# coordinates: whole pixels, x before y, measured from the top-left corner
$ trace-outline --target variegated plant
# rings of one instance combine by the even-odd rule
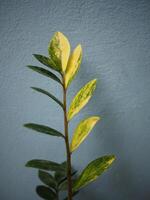
[[[54,129],[44,125],[32,123],[28,123],[23,126],[33,130],[53,136],[57,136],[63,139],[65,143],[66,149],[66,161],[59,163],[53,161],[43,160],[38,159],[27,162],[26,166],[39,169],[39,177],[43,184],[44,185],[37,186],[36,190],[39,196],[47,200],[59,200],[59,192],[65,190],[67,191],[67,195],[66,200],[72,200],[73,196],[78,193],[79,190],[91,182],[95,180],[106,170],[107,170],[112,163],[115,159],[114,155],[108,155],[100,157],[93,161],[88,164],[82,172],[78,176],[72,168],[71,162],[71,158],[72,154],[80,145],[84,141],[98,121],[101,119],[97,116],[92,116],[88,118],[81,121],[77,126],[73,133],[72,139],[73,140],[69,141],[69,137],[68,126],[74,116],[87,104],[91,97],[96,87],[96,79],[90,81],[84,86],[80,90],[75,96],[72,101],[70,105],[69,109],[67,109],[67,90],[78,71],[81,63],[82,57],[82,48],[80,44],[71,52],[70,48],[70,44],[66,36],[65,36],[60,32],[56,32],[53,37],[48,47],[48,57],[41,55],[34,54],[34,56],[37,60],[49,69],[46,69],[42,67],[34,66],[27,66],[32,70],[41,74],[55,81],[62,86],[63,94],[63,101],[58,100],[55,96],[48,92],[40,88],[32,87],[32,89],[37,91],[46,95],[52,99],[61,107],[64,114],[64,134]],[[52,73],[56,72],[57,74]]]

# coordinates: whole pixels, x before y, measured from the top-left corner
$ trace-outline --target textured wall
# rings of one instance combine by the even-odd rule
[[[28,64],[38,64],[31,54],[36,53],[47,54],[47,45],[54,32],[59,30],[65,33],[69,38],[73,47],[80,42],[84,50],[84,57],[80,72],[70,89],[69,96],[69,101],[79,88],[89,80],[96,77],[98,78],[98,86],[93,98],[85,109],[78,116],[74,118],[74,122],[69,128],[74,128],[77,122],[84,117],[94,114],[101,115],[103,119],[96,127],[94,131],[75,153],[73,157],[73,162],[75,167],[80,170],[91,160],[100,155],[111,153],[117,155],[117,160],[113,167],[100,178],[97,182],[90,185],[80,193],[76,199],[97,200],[150,200],[150,161],[149,157],[150,147],[149,143],[150,139],[150,53],[150,2],[145,0],[63,0],[6,0],[0,2],[0,94],[0,125],[1,129],[0,138],[0,199],[5,200],[34,200],[39,199],[35,193],[34,189],[36,185],[40,183],[36,175],[36,171],[23,167],[26,161],[33,158],[44,158],[56,161],[64,161],[64,146],[61,140],[42,135],[37,135],[30,131],[22,127],[23,123],[31,121],[33,122],[49,124],[53,127],[62,130],[63,124],[61,119],[62,114],[58,115],[59,110],[52,101],[45,97],[30,90],[29,86],[39,86],[48,89],[61,98],[60,87],[39,75],[23,67]]]

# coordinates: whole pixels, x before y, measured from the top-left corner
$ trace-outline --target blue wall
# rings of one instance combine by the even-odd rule
[[[117,156],[117,160],[110,170],[104,174],[100,179],[86,188],[77,196],[76,200],[115,200],[150,200],[150,161],[149,157],[150,147],[149,143],[150,139],[150,42],[150,1],[142,0],[73,0],[31,0],[6,0],[0,2],[0,94],[0,125],[1,129],[0,138],[0,199],[7,200],[33,200],[40,199],[35,193],[35,186],[40,183],[36,175],[38,171],[25,168],[24,165],[26,161],[34,158],[43,158],[61,162],[64,160],[64,145],[62,141],[56,138],[43,135],[38,135],[33,132],[22,127],[22,123],[31,122],[43,123],[63,131],[62,113],[58,107],[46,97],[32,91],[29,86],[38,86],[47,89],[52,92],[61,99],[61,89],[53,82],[25,68],[27,64],[39,64],[32,56],[32,53],[36,53],[47,54],[47,45],[54,32],[59,30],[65,33],[69,38],[73,47],[80,43],[82,44],[84,52],[83,60],[79,74],[70,88],[68,97],[69,102],[78,89],[88,81],[94,78],[98,78],[98,86],[93,98],[88,105],[79,115],[74,118],[73,122],[70,126],[70,131],[82,119],[90,115],[102,115],[102,120],[88,138],[75,153],[73,156],[73,164],[80,171],[90,161],[98,156],[112,153]]]

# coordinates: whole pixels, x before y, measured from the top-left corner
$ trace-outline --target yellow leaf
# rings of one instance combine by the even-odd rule
[[[73,99],[70,106],[68,113],[68,120],[71,120],[74,115],[75,115],[87,104],[91,97],[96,87],[96,79],[95,79],[93,80],[92,80],[85,85],[85,86],[80,89],[80,90]]]
[[[74,132],[70,147],[70,151],[72,152],[79,147],[79,146],[86,138],[89,134],[90,132],[96,124],[100,118],[98,116],[95,116],[91,117],[81,121],[78,125]]]
[[[76,180],[73,185],[73,190],[74,192],[79,190],[80,189],[84,187],[90,183],[94,181],[106,171],[111,165],[115,160],[115,156],[113,155],[108,155],[101,157],[94,160],[87,165],[87,166],[82,172]]]
[[[65,75],[65,87],[67,88],[68,86],[71,82],[75,76],[79,69],[82,58],[82,48],[80,44],[74,49],[74,50],[69,59]]]
[[[53,37],[49,45],[49,48],[48,48],[50,56],[53,61],[61,70],[62,71],[64,72],[66,69],[70,53],[70,46],[69,42],[67,38],[64,34],[60,32],[56,32]]]

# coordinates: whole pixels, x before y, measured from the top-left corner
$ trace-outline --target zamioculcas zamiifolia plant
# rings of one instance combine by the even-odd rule
[[[76,195],[79,191],[79,190],[98,178],[105,170],[107,170],[112,163],[115,159],[114,155],[107,155],[98,158],[89,163],[81,173],[77,175],[71,164],[71,157],[73,153],[81,144],[86,138],[89,134],[93,128],[100,119],[100,116],[92,116],[88,118],[82,120],[77,126],[73,133],[72,139],[73,140],[69,141],[69,135],[68,128],[69,124],[75,115],[77,115],[82,108],[87,104],[93,94],[96,87],[96,78],[90,81],[79,90],[71,102],[69,108],[67,108],[67,90],[78,71],[81,63],[82,57],[82,48],[80,44],[70,53],[70,44],[66,36],[60,32],[56,32],[50,42],[48,48],[48,57],[34,53],[34,57],[41,63],[47,67],[47,69],[42,67],[34,66],[29,65],[28,67],[34,71],[39,73],[57,82],[62,87],[63,99],[62,101],[58,100],[54,95],[40,88],[32,87],[32,89],[38,92],[46,95],[55,101],[61,108],[63,112],[64,116],[64,133],[59,132],[59,131],[44,125],[39,124],[31,123],[24,124],[24,126],[35,131],[47,134],[51,136],[56,136],[63,140],[65,144],[66,148],[66,157],[64,162],[58,163],[53,161],[36,159],[27,162],[26,166],[38,169],[38,175],[43,185],[37,186],[36,191],[39,196],[44,199],[49,200],[59,200],[59,191],[67,191],[67,197],[63,200],[72,200],[74,195]],[[56,72],[57,74],[53,73]]]

